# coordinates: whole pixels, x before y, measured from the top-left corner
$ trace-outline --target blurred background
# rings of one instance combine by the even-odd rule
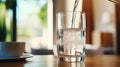
[[[33,49],[52,49],[53,43],[53,31],[52,33],[53,27],[53,18],[52,13],[53,15],[53,9],[52,0],[0,0],[0,41],[15,41],[26,42],[26,50],[27,52],[31,52],[31,50],[36,51]]]
[[[0,41],[22,41],[26,42],[26,52],[29,52],[35,54],[53,54],[52,50],[54,45],[56,45],[56,17],[56,12],[61,11],[71,11],[75,0],[0,0]],[[80,9],[82,11],[86,12],[87,27],[86,32],[87,32],[86,41],[87,45],[86,46],[86,54],[96,55],[101,54],[105,54],[109,55],[114,54],[120,54],[119,48],[120,50],[119,42],[120,36],[119,32],[120,26],[119,25],[120,18],[119,20],[120,15],[119,14],[120,8],[118,4],[115,4],[107,0],[83,0],[82,10]]]

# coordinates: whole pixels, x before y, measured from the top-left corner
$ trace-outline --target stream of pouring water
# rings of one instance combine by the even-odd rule
[[[75,12],[79,3],[79,0],[75,0],[73,11],[72,20],[71,28],[73,28],[75,23],[76,15],[76,13]]]
[[[73,12],[72,19],[71,28],[74,28],[76,17],[76,12],[75,12],[78,6],[79,6],[78,3],[79,5],[79,0],[75,0],[74,7],[73,8]],[[72,54],[72,51],[70,49],[70,54]],[[70,48],[71,49],[72,49],[71,45]],[[82,6],[82,5],[81,4],[81,6]],[[78,20],[78,22],[79,22],[79,21]]]

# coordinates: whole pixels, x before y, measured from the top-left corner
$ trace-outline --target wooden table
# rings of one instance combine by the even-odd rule
[[[86,56],[85,61],[80,63],[75,63],[61,62],[57,61],[57,57],[52,55],[36,55],[31,58],[27,58],[26,61],[22,61],[12,62],[7,62],[3,61],[5,62],[0,62],[0,67],[120,67],[120,56],[114,55],[95,55],[91,56],[93,55],[90,56]]]

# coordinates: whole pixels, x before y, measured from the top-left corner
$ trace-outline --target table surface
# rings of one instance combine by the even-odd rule
[[[49,55],[36,55],[30,58],[27,58],[26,61],[15,61],[17,62],[13,61],[15,62],[9,62],[5,61],[1,62],[3,61],[0,62],[0,67],[120,67],[120,56],[116,55],[93,55],[89,56],[91,55],[85,57],[85,61],[83,62],[75,63],[61,62],[60,63],[57,59],[59,58],[57,56]]]

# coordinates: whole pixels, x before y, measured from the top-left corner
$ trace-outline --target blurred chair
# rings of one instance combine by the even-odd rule
[[[113,43],[114,45],[113,40],[113,36],[112,32],[103,32],[96,30],[94,30],[92,34],[92,43],[95,47],[96,45],[96,48],[99,48],[95,51],[98,51],[98,54],[101,53],[99,51],[101,51],[103,55],[104,54],[114,54],[113,51]],[[88,52],[89,52],[89,51],[88,50]]]

